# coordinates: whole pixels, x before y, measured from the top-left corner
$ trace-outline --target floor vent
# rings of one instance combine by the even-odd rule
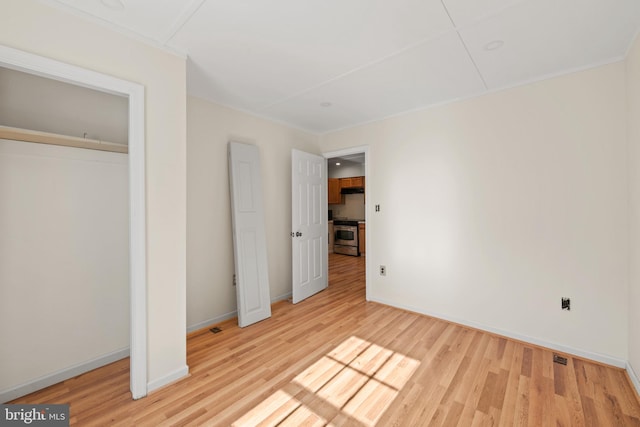
[[[218,327],[214,327],[210,329],[211,332],[215,334],[220,333],[218,332],[223,332],[221,331],[223,330]]]
[[[567,358],[564,357],[559,355],[554,355],[553,358],[554,363],[562,364],[563,365],[567,365]]]

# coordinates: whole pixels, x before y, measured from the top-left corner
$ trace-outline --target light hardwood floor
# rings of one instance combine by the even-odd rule
[[[567,366],[553,363],[551,351],[429,317],[364,301],[364,257],[359,258],[330,254],[330,284],[328,289],[294,306],[287,300],[274,304],[272,318],[243,329],[238,328],[234,319],[218,324],[223,331],[214,335],[207,329],[189,334],[187,348],[191,376],[137,401],[132,401],[128,389],[128,359],[117,362],[19,399],[16,403],[71,403],[71,425],[171,426],[184,425],[230,425],[471,426],[640,426],[640,405],[636,394],[623,370],[569,356]]]

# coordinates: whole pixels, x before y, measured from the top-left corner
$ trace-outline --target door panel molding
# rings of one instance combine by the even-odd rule
[[[295,304],[324,289],[328,286],[328,214],[326,161],[323,157],[293,149],[292,156],[292,225],[291,233],[292,239],[292,300]]]
[[[271,316],[271,307],[268,271],[266,236],[261,181],[260,153],[257,146],[238,142],[231,141],[228,145],[230,194],[231,198],[234,258],[236,281],[238,323],[241,328],[265,319]]]

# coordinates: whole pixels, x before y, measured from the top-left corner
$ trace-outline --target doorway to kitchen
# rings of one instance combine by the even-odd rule
[[[355,269],[364,267],[365,293],[364,297],[368,300],[369,290],[369,260],[371,256],[369,241],[368,237],[371,229],[367,221],[369,215],[366,201],[367,193],[371,194],[371,188],[367,146],[362,146],[329,152],[322,154],[327,160],[329,228],[329,259],[328,263],[330,286],[332,277],[338,277],[335,270]]]

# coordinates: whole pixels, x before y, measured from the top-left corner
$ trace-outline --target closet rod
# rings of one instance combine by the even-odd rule
[[[51,133],[4,126],[0,126],[0,139],[4,139],[55,145],[89,149],[112,152],[124,153],[128,153],[128,147],[127,145],[84,138],[74,137]]]

